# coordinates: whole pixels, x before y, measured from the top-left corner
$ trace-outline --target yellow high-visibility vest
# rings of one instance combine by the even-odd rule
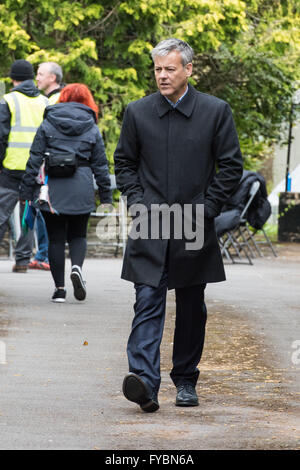
[[[53,105],[57,103],[58,103],[59,98],[60,96],[60,92],[56,92],[58,93],[55,93],[48,98],[49,102],[49,105]]]
[[[11,115],[11,130],[8,139],[8,145],[6,151],[6,155],[3,161],[3,167],[12,170],[25,170],[30,153],[30,149],[37,130],[43,120],[44,110],[49,103],[47,98],[41,95],[34,97],[30,97],[17,91],[12,92],[4,95],[3,97],[8,104]]]

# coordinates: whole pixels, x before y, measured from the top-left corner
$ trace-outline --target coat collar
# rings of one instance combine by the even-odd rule
[[[188,118],[190,117],[192,113],[194,108],[196,95],[196,91],[194,87],[189,83],[189,89],[185,97],[180,102],[175,109],[180,112]],[[164,116],[167,112],[173,109],[162,94],[158,90],[157,94],[157,98],[156,105],[158,114],[160,118]]]

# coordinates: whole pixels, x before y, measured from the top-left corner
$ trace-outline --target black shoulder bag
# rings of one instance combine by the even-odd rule
[[[51,177],[70,177],[74,175],[77,169],[78,165],[77,157],[75,151],[74,153],[70,152],[60,152],[54,154],[50,152],[45,152],[45,166],[46,174]]]

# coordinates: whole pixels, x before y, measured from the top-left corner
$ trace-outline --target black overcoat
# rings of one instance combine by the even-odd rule
[[[242,173],[242,157],[230,106],[221,99],[197,91],[190,84],[188,92],[175,109],[168,102],[159,92],[131,103],[126,107],[120,138],[114,155],[117,186],[127,198],[128,206],[142,202],[147,208],[152,204],[204,204],[204,246],[199,250],[186,250],[185,239],[128,239],[123,265],[122,278],[137,283],[142,283],[157,287],[161,278],[166,259],[168,264],[168,289],[177,288],[225,280],[224,267],[215,230],[214,219],[220,212],[223,205],[239,183]]]

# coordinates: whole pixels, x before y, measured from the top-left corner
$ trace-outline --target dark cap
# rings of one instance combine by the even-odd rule
[[[32,64],[27,61],[23,59],[19,59],[21,60],[17,60],[12,64],[10,72],[10,78],[17,81],[23,81],[34,78],[34,70]]]

